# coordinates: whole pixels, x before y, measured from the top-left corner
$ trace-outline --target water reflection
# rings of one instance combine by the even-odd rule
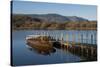
[[[52,48],[47,49],[49,50],[45,49],[42,49],[45,48],[48,46],[42,47],[43,48],[41,49],[34,47],[36,46],[32,46],[27,44],[25,39],[27,35],[36,35],[42,32],[44,32],[42,31],[31,30],[29,31],[14,31],[13,34],[13,54],[12,52],[13,56],[13,64],[16,65],[23,65],[38,64],[47,64],[60,63],[71,62],[84,61],[83,57],[85,56],[85,58],[86,62],[88,58],[89,61],[94,60],[95,60],[95,57],[97,60],[97,48],[95,47],[91,47],[94,46],[98,45],[97,44],[96,41],[97,43],[96,38],[97,38],[96,34],[97,32],[92,30],[90,31],[91,30],[85,31],[67,31],[63,30],[61,32],[61,30],[59,31],[43,31],[46,32],[50,34],[45,34],[49,36],[51,35],[53,40],[55,38],[56,40],[51,47]],[[76,35],[74,40],[76,40],[73,42],[78,42],[78,43],[74,45],[77,45],[79,43],[83,42],[82,43],[80,46],[82,47],[78,47],[76,46],[77,47],[72,46],[70,42],[74,41],[73,40],[72,36],[71,36],[73,32],[75,32],[74,34]],[[68,43],[65,42],[66,45],[65,46],[62,45],[62,47],[59,42],[58,44],[58,41],[61,42],[60,40],[62,39],[60,35],[61,35],[62,32],[64,36],[63,35],[63,40],[65,41],[69,41]],[[86,39],[86,36],[85,35],[81,35],[83,36],[83,38],[78,35],[82,34],[84,34],[87,33],[90,35],[92,34],[95,35],[91,38],[89,35],[88,38],[89,36],[88,40],[85,40],[85,41],[81,39]],[[87,48],[87,50],[84,46],[86,42],[86,41],[88,42],[88,46],[89,44],[90,46],[92,50],[90,50],[90,48]],[[93,45],[91,43],[92,39],[93,40],[93,44],[95,40],[95,44]],[[69,42],[69,46],[67,46],[67,45]],[[54,33],[56,34],[51,34]],[[81,57],[82,55],[82,59]],[[37,32],[39,33],[36,33]],[[35,42],[36,44],[36,41]],[[29,47],[26,47],[27,46]]]
[[[34,50],[37,54],[46,55],[51,55],[51,54],[56,52],[56,49],[54,47],[53,49],[49,51],[50,50],[45,51],[41,50],[41,51],[37,49],[31,48],[33,47],[28,47],[29,50],[34,52]]]
[[[51,41],[49,37],[44,36],[40,36],[35,38],[30,38],[26,40],[28,46],[32,47],[28,49],[32,51],[34,51],[39,54],[46,55],[50,55],[51,53],[55,53],[56,51],[54,47],[53,48],[53,43]]]
[[[50,37],[46,36],[37,36],[39,37],[34,37],[33,39],[33,37],[26,40],[27,41],[27,45],[32,48],[27,48],[30,50],[34,52],[34,51],[39,54],[44,55],[51,55],[51,54],[56,52],[56,49],[59,49],[64,51],[65,49],[66,53],[68,51],[71,53],[80,57],[82,57],[87,58],[84,60],[88,61],[97,60],[97,54],[95,53],[97,53],[96,49],[96,45],[91,45],[90,47],[90,44],[78,43],[73,42],[75,43],[71,43],[71,45],[68,44],[68,42],[64,43],[60,42],[62,41],[58,42],[60,41],[55,41],[55,39],[52,40]],[[83,44],[85,45],[80,45]]]

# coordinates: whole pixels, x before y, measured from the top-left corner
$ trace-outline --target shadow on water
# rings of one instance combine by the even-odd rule
[[[53,47],[58,48],[56,49],[61,49],[61,43],[56,41],[54,42],[53,43]]]

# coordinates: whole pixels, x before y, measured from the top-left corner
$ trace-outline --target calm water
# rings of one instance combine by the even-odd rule
[[[74,40],[75,42],[79,42],[92,44],[96,44],[97,34],[97,32],[92,30],[88,31],[67,31],[63,30],[59,31],[58,30],[54,31],[42,31],[44,30],[39,31],[35,30],[26,31],[22,30],[24,31],[14,31],[12,34],[12,41],[13,39],[12,43],[12,47],[13,53],[12,51],[13,58],[12,56],[13,65],[31,65],[46,64],[51,64],[58,63],[62,63],[73,62],[80,61],[84,58],[81,58],[78,56],[71,54],[70,52],[55,48],[56,51],[51,53],[52,54],[46,55],[44,55],[39,53],[33,49],[32,49],[29,47],[27,45],[25,41],[26,36],[29,35],[35,35],[39,34],[37,35],[41,34],[44,35],[48,35],[52,36],[57,39],[60,39],[61,34],[63,34],[63,40],[66,41],[73,41],[73,37],[71,36],[75,35]]]

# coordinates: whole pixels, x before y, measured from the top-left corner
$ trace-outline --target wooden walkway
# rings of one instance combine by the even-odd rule
[[[80,36],[81,40],[81,42],[75,42],[75,40],[76,36],[74,35],[72,35],[73,39],[72,37],[73,41],[68,41],[69,36],[66,34],[66,41],[64,41],[64,37],[63,39],[64,35],[62,33],[60,37],[59,35],[60,38],[56,37],[52,37],[54,36],[47,34],[49,35],[44,35],[42,36],[46,36],[50,37],[53,43],[57,42],[60,43],[61,49],[67,50],[73,54],[74,54],[87,59],[88,61],[92,61],[93,60],[94,61],[95,60],[96,62],[97,58],[97,44],[92,42],[94,42],[94,39],[96,43],[96,38],[95,40],[94,35],[91,35],[91,38],[88,38],[89,33],[87,36],[87,40],[88,39],[90,39],[91,43],[87,43],[89,42],[86,40],[85,44],[83,41],[84,39],[83,34]],[[39,35],[37,36],[41,36],[43,35]],[[33,37],[34,37],[34,36],[33,35]],[[58,45],[57,44],[57,46],[58,46]]]

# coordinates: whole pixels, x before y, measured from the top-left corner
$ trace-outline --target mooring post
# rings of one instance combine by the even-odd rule
[[[83,49],[84,49],[83,45],[84,39],[83,38],[83,34],[81,34],[81,53],[83,57]]]
[[[75,36],[74,32],[72,33],[73,43],[72,42],[73,49],[73,53],[75,53]]]
[[[95,42],[93,43],[98,44],[96,43],[97,41],[97,33],[94,34],[95,36],[94,40],[95,38]]]
[[[61,33],[60,40],[61,46],[61,50],[62,48],[62,42],[63,34]],[[61,57],[63,60],[62,50],[61,52]]]
[[[53,40],[53,33],[50,35],[52,40]]]
[[[45,36],[45,32],[43,32],[43,36]]]
[[[62,43],[63,40],[63,33],[61,33],[61,48],[62,46],[63,41]]]
[[[81,43],[81,39],[79,38],[81,38],[79,32],[78,35],[78,42]]]
[[[57,36],[59,35],[56,35],[56,41],[59,41],[59,38]]]
[[[66,42],[67,50],[69,45],[68,38],[68,33],[66,36]]]
[[[40,32],[40,35],[42,35],[42,32]]]
[[[89,40],[88,36],[88,32],[86,32],[86,44],[88,44],[88,38]]]
[[[83,38],[83,34],[81,34],[81,43],[85,42],[84,41]]]
[[[48,32],[46,32],[46,36],[48,36]]]
[[[91,44],[93,44],[93,35],[91,33]]]
[[[61,33],[61,43],[63,39],[63,33]]]
[[[81,55],[81,37],[80,33],[78,33],[78,38],[79,48],[79,52]]]

